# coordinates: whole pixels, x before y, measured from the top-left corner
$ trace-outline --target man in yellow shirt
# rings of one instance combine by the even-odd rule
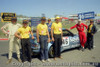
[[[90,20],[90,23],[87,30],[87,46],[89,50],[93,49],[93,36],[97,31],[95,24],[94,26],[94,21],[92,20]]]
[[[22,46],[22,58],[24,59],[22,60],[24,63],[26,60],[28,60],[29,62],[31,62],[31,45],[29,40],[29,34],[31,34],[32,35],[32,39],[34,39],[33,33],[32,33],[31,28],[28,26],[28,21],[27,20],[23,20],[23,26],[17,30],[17,32],[15,34],[16,37],[18,37],[19,39],[21,39],[21,46]],[[26,57],[28,57],[26,58]],[[29,58],[27,59],[27,58]],[[20,34],[20,35],[19,34]]]
[[[55,22],[52,23],[51,29],[51,33],[52,41],[54,41],[54,60],[56,60],[56,57],[62,58],[61,55],[61,50],[60,52],[61,48],[60,50],[62,43],[62,34],[63,36],[62,31],[62,26],[61,22],[59,22],[60,17],[56,17]]]
[[[49,62],[50,62],[50,59],[48,59],[48,44],[50,41],[50,39],[47,25],[45,24],[46,20],[46,18],[44,17],[41,18],[41,22],[42,23],[38,24],[37,29],[37,42],[40,43],[40,53],[41,61],[44,62],[45,62],[45,60]]]

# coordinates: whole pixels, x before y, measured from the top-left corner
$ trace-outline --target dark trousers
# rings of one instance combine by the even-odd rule
[[[54,34],[54,46],[53,44],[54,48],[54,57],[60,57],[61,55],[61,49],[62,41],[61,34]]]
[[[22,51],[22,56],[23,62],[27,60],[30,62],[31,62],[31,45],[29,39],[21,39],[21,43]]]
[[[39,39],[40,37],[39,41],[40,39],[40,54],[41,60],[47,60],[48,58],[48,41],[47,43],[48,39],[48,36],[46,35],[40,35]]]
[[[93,35],[91,33],[87,33],[87,46],[89,49],[93,49]]]

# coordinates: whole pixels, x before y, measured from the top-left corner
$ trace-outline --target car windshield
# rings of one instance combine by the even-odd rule
[[[63,30],[63,36],[71,36],[71,33],[66,30]]]

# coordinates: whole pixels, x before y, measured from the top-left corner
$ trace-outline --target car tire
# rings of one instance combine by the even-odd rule
[[[49,50],[49,57],[53,58],[54,56],[54,50],[52,45]]]

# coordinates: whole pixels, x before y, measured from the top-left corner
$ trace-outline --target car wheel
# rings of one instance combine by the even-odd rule
[[[49,50],[49,57],[52,57],[50,58],[54,57],[54,50],[52,45]]]

